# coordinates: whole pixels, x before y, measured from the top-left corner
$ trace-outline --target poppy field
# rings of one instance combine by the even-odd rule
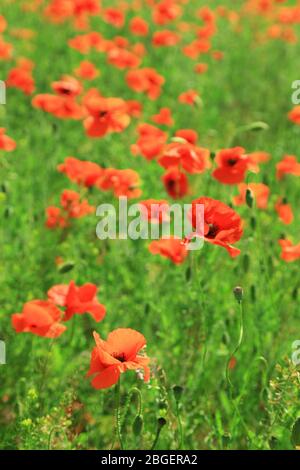
[[[0,449],[31,450],[133,450],[276,450],[300,448],[300,331],[299,327],[300,199],[300,0],[1,0],[0,13],[0,284]],[[159,236],[120,236],[119,200],[138,207],[145,227],[158,230]],[[174,207],[188,206],[189,231],[178,236],[172,224]],[[105,236],[98,206],[116,209],[114,236]],[[167,238],[161,232],[165,222],[172,226]],[[192,248],[198,239],[199,249]]]

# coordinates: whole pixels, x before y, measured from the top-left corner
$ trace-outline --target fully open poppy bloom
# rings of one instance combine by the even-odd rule
[[[58,171],[65,174],[72,181],[78,184],[84,186],[89,187],[93,186],[102,175],[104,170],[97,164],[93,162],[80,160],[74,157],[66,157],[66,158],[63,164],[58,165]]]
[[[60,119],[71,119],[78,120],[83,118],[83,110],[82,106],[78,104],[72,96],[70,97],[67,95],[37,94],[33,99],[32,102],[33,107],[40,109],[51,114]]]
[[[241,193],[237,196],[233,197],[233,203],[236,205],[242,205],[246,203],[246,195],[247,189],[250,190],[256,202],[256,206],[261,209],[265,209],[267,208],[270,191],[269,187],[267,185],[260,183],[253,183],[245,184],[247,183],[242,183],[238,185],[239,193]]]
[[[201,197],[192,201],[191,221],[193,226],[196,230],[196,221],[202,216],[199,212],[200,207],[196,205],[204,205],[204,233],[198,233],[197,235],[204,238],[206,242],[224,247],[227,250],[231,257],[237,257],[241,251],[232,245],[241,239],[243,232],[243,227],[242,220],[238,214],[230,207],[218,200],[207,197]]]
[[[147,199],[149,200],[139,201],[139,204],[142,210],[142,214],[145,219],[154,223],[161,223],[170,220],[169,213],[169,206],[167,201],[165,200]]]
[[[287,262],[291,262],[296,260],[300,258],[300,243],[296,244],[298,245],[293,245],[293,244],[290,240],[284,239],[279,240],[279,242],[282,249],[281,256],[282,259]]]
[[[92,93],[85,97],[84,104],[88,114],[88,116],[84,121],[84,125],[87,135],[94,138],[101,137],[108,133],[117,132],[122,132],[130,123],[130,117],[127,111],[127,104],[123,99],[114,97],[104,98],[98,93]]]
[[[248,168],[249,161],[248,157],[245,153],[245,149],[241,147],[233,147],[235,148],[224,149],[219,151],[216,155],[215,160],[217,167],[213,173],[213,177],[223,184],[237,184],[242,183],[244,179]]]
[[[10,152],[14,150],[16,147],[16,142],[11,138],[5,134],[6,129],[4,128],[0,128],[0,150],[7,151],[5,152]]]
[[[98,322],[104,319],[106,311],[105,306],[99,303],[97,296],[97,286],[91,283],[87,283],[82,286],[76,286],[74,281],[71,281],[69,285],[62,284],[53,286],[48,292],[48,299],[56,305],[65,308],[63,320],[66,321],[73,317],[74,314],[81,314],[88,313]]]
[[[155,69],[151,68],[145,68],[141,69],[131,70],[126,74],[126,80],[128,87],[139,93],[146,93],[149,98],[153,100],[157,99],[161,92],[161,87],[165,81],[164,77],[158,74]]]
[[[208,64],[204,63],[199,63],[195,65],[194,70],[197,74],[202,74],[206,72],[207,72],[208,68]]]
[[[288,116],[289,120],[298,125],[300,125],[300,106],[295,106],[288,114]]]
[[[158,159],[158,163],[166,169],[173,167],[178,167],[183,169],[191,174],[202,173],[211,166],[210,157],[210,153],[208,149],[194,146],[194,145],[187,143],[175,142],[165,146],[163,150],[162,156]]]
[[[156,115],[152,116],[152,121],[160,125],[172,126],[174,122],[171,114],[171,110],[168,108],[161,108],[160,111]]]
[[[210,50],[211,46],[211,42],[205,39],[196,39],[189,44],[185,46],[184,46],[182,50],[183,54],[192,59],[197,59],[200,54],[206,53]]]
[[[96,389],[101,389],[110,387],[117,383],[121,374],[127,371],[132,370],[143,372],[143,377],[145,382],[150,381],[150,371],[149,367],[150,359],[145,355],[140,354],[146,346],[146,339],[142,334],[132,329],[124,328],[120,328],[109,333],[106,341],[102,340],[98,333],[94,332],[94,338],[97,346],[92,350],[90,366],[87,376],[94,376],[91,385]]]
[[[163,183],[168,194],[174,199],[179,199],[183,197],[188,194],[189,190],[188,181],[186,174],[180,171],[177,167],[173,167],[168,170],[162,177]]]
[[[169,258],[174,264],[179,264],[183,263],[188,254],[187,246],[182,240],[178,238],[171,237],[167,239],[154,240],[149,244],[148,248],[150,252],[155,255],[157,254],[163,257]]]
[[[275,205],[275,209],[278,215],[280,220],[285,224],[290,224],[293,222],[294,218],[292,207],[288,204],[286,200],[280,197],[277,201]]]
[[[58,95],[64,96],[73,97],[73,98],[81,94],[82,90],[82,86],[80,82],[75,78],[71,76],[67,75],[65,75],[60,79],[62,80],[54,81],[51,85],[51,86],[54,92]]]
[[[34,300],[24,304],[22,313],[16,313],[12,315],[12,325],[17,333],[24,332],[29,332],[39,336],[51,338],[55,338],[61,335],[66,329],[66,327],[60,323],[62,315],[62,313],[51,301]]]
[[[136,143],[131,146],[131,151],[135,156],[140,154],[148,160],[151,160],[157,157],[161,153],[164,146],[167,140],[168,136],[165,132],[158,128],[150,124],[144,123],[138,124],[137,130],[139,137]]]
[[[120,170],[112,168],[105,169],[101,178],[97,182],[96,186],[105,191],[108,190],[113,190],[115,197],[125,196],[129,198],[138,198],[141,194],[141,190],[139,187],[140,183],[140,179],[138,173],[132,169],[128,169]]]
[[[280,162],[276,164],[276,176],[278,180],[281,180],[286,174],[290,174],[296,176],[300,176],[300,163],[298,163],[296,156],[292,155],[286,155]]]

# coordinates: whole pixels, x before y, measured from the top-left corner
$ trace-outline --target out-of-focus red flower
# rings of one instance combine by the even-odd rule
[[[224,149],[219,151],[216,155],[215,160],[217,167],[213,173],[213,177],[223,184],[238,184],[243,182],[246,173],[248,169],[249,161],[248,157],[245,153],[245,149],[241,147],[233,147],[235,148]]]
[[[283,159],[278,163],[276,165],[276,176],[278,180],[281,180],[286,174],[290,174],[296,176],[300,176],[300,163],[298,163],[296,156],[292,155],[285,155]]]
[[[171,114],[171,110],[168,108],[161,108],[158,114],[152,116],[152,121],[160,125],[172,126],[174,122]]]
[[[123,48],[115,47],[111,49],[110,49],[107,55],[108,62],[116,67],[120,69],[133,68],[134,68],[138,67],[141,61],[139,57],[134,53]]]
[[[152,125],[146,123],[142,123],[138,125],[137,130],[139,137],[136,143],[131,146],[131,150],[134,155],[141,155],[148,160],[151,160],[157,157],[161,152],[164,146],[168,136],[165,132],[158,128]]]
[[[71,97],[73,98],[81,94],[82,90],[82,86],[80,82],[74,77],[67,75],[66,75],[61,78],[61,80],[55,81],[51,84],[51,86],[54,92],[58,95]]]
[[[91,283],[87,283],[81,286],[76,286],[74,281],[71,281],[68,285],[62,284],[53,286],[48,292],[48,299],[56,305],[65,308],[63,321],[68,321],[75,314],[81,314],[88,313],[98,322],[104,319],[106,311],[105,306],[99,303],[97,296],[97,286]]]
[[[279,240],[279,242],[282,249],[281,256],[282,259],[287,262],[291,262],[296,260],[300,258],[300,243],[293,245],[293,244],[290,240],[284,239]]]
[[[5,42],[3,38],[0,35],[0,59],[5,60],[9,60],[12,56],[13,48],[12,44]]]
[[[298,125],[300,125],[300,106],[295,106],[288,114],[288,116],[289,120]]]
[[[235,257],[240,254],[240,250],[231,245],[239,241],[243,233],[243,225],[240,216],[230,207],[218,200],[207,197],[200,197],[192,202],[191,220],[192,226],[196,229],[197,218],[201,217],[200,206],[198,208],[197,205],[204,205],[204,233],[198,233],[197,235],[204,238],[205,241],[223,247],[227,250],[231,257]]]
[[[97,346],[92,350],[90,368],[87,374],[89,376],[94,376],[91,385],[96,389],[101,389],[110,387],[117,383],[121,374],[129,370],[143,371],[144,375],[144,381],[148,382],[150,378],[150,373],[149,364],[150,360],[145,354],[141,354],[142,350],[146,347],[146,340],[142,334],[134,330],[121,328],[113,331],[109,334],[106,341],[102,340],[98,334],[94,331],[94,338]]]
[[[142,214],[145,219],[154,223],[161,223],[170,220],[169,213],[169,206],[167,201],[165,200],[148,199],[148,200],[139,201],[139,205],[140,205],[142,210]]]
[[[165,239],[155,240],[150,243],[148,248],[151,253],[155,255],[157,254],[163,257],[169,258],[174,264],[180,264],[184,262],[188,254],[188,251],[185,243],[181,239],[172,237],[171,238]]]
[[[265,163],[270,160],[270,156],[271,155],[266,152],[258,151],[250,153],[247,154],[248,160],[248,169],[253,172],[258,173],[260,170],[259,166],[261,163]]]
[[[174,20],[180,16],[182,12],[180,5],[174,0],[162,0],[154,6],[152,16],[153,22],[159,25],[164,25]]]
[[[93,80],[99,76],[100,72],[92,62],[86,60],[81,62],[79,66],[75,71],[76,75],[80,78],[84,80]]]
[[[141,69],[127,71],[126,80],[128,87],[139,93],[146,93],[149,98],[154,100],[158,98],[161,92],[161,87],[165,81],[164,77],[158,74],[155,69],[151,68],[145,68]]]
[[[34,300],[24,304],[22,313],[16,313],[12,315],[12,325],[17,333],[24,332],[29,332],[36,335],[51,338],[55,338],[61,335],[66,329],[66,327],[60,323],[62,315],[62,313],[51,301]]]
[[[95,212],[95,207],[90,205],[86,199],[81,200],[80,195],[76,192],[72,190],[64,190],[61,195],[61,199],[60,200],[62,208],[66,211],[69,218],[80,218],[84,216]]]
[[[193,145],[195,145],[198,139],[198,135],[196,131],[192,129],[178,129],[180,130],[176,131],[175,136],[181,138],[185,140],[189,143]]]
[[[193,145],[188,143],[183,143],[175,142],[165,146],[162,155],[158,160],[159,164],[166,169],[173,167],[178,167],[183,169],[191,174],[202,173],[211,166],[210,159],[210,153],[208,149],[197,147]]]
[[[10,70],[6,82],[7,87],[12,87],[20,89],[23,93],[28,95],[32,94],[35,89],[35,84],[34,80],[32,76],[32,70],[34,66],[32,62],[27,59],[19,59],[17,66]]]
[[[0,128],[0,150],[2,150],[8,152],[15,150],[16,146],[16,142],[11,138],[5,134],[6,129],[4,128]]]
[[[286,201],[286,200],[280,197],[277,201],[275,205],[275,209],[278,215],[280,220],[285,224],[290,224],[293,222],[294,218],[292,207]]]
[[[246,203],[246,194],[247,190],[250,190],[252,195],[256,202],[257,207],[260,209],[265,209],[267,208],[270,191],[269,187],[262,183],[253,183],[245,184],[247,183],[242,183],[238,185],[239,192],[238,196],[233,197],[233,203],[238,206]]]
[[[97,164],[93,162],[87,161],[83,161],[73,157],[67,157],[63,164],[58,165],[58,171],[67,175],[70,180],[80,185],[85,185],[83,186],[89,187],[93,186],[96,182],[103,174],[103,169]]]
[[[173,46],[177,44],[180,40],[180,38],[179,34],[169,30],[164,30],[162,31],[157,31],[153,34],[152,39],[152,44],[157,47],[168,46]]]
[[[192,106],[196,104],[199,99],[199,95],[197,91],[193,90],[189,90],[185,92],[184,92],[179,95],[178,100],[180,103],[185,104]]]
[[[149,28],[148,23],[142,18],[138,17],[134,17],[130,22],[129,27],[132,34],[139,36],[145,36],[148,34]]]
[[[0,15],[0,34],[4,32],[7,26],[7,22],[5,18],[3,17],[5,16]]]
[[[129,115],[135,118],[139,118],[141,116],[143,108],[142,104],[139,101],[135,100],[129,100],[126,102],[127,106],[127,111]]]
[[[60,207],[50,206],[46,209],[46,220],[45,224],[47,228],[51,229],[60,228],[64,228],[68,226],[68,223]]]
[[[208,65],[205,63],[199,63],[195,65],[194,70],[197,74],[202,74],[206,72],[207,72],[208,68]]]
[[[189,190],[188,184],[188,180],[186,174],[182,172],[176,168],[171,168],[162,176],[162,180],[166,190],[169,196],[170,196],[174,199],[178,199],[183,197],[188,194]]]
[[[113,190],[115,197],[125,196],[129,198],[135,198],[140,197],[141,193],[141,189],[139,187],[140,183],[140,179],[138,173],[131,169],[127,169],[121,170],[110,168],[104,169],[104,171],[102,176],[97,183],[98,187],[103,190]]]
[[[120,9],[116,8],[108,8],[104,10],[103,15],[104,21],[112,25],[117,28],[119,28],[123,27],[125,21],[125,17],[123,12]]]

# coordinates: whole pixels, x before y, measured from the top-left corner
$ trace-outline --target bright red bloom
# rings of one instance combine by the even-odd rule
[[[87,61],[82,61],[79,66],[76,70],[75,72],[77,76],[84,80],[93,80],[99,76],[99,71],[96,67],[92,62],[85,60]]]
[[[100,304],[97,298],[97,286],[91,283],[87,283],[80,287],[75,285],[74,281],[71,281],[69,285],[62,284],[53,286],[48,292],[48,299],[56,305],[65,308],[63,321],[68,321],[75,314],[81,314],[88,313],[98,322],[104,319],[106,309],[104,305]]]
[[[131,169],[127,169],[121,170],[110,168],[104,169],[104,171],[102,176],[97,183],[98,187],[103,190],[113,190],[115,197],[125,196],[129,198],[138,198],[141,194],[141,190],[139,187],[140,183],[140,179],[138,173]]]
[[[165,200],[147,199],[149,200],[140,201],[138,203],[141,207],[143,216],[145,219],[154,223],[161,223],[170,220],[169,213],[169,203]]]
[[[7,23],[4,17],[5,16],[0,15],[0,34],[4,32],[7,26]]]
[[[83,110],[81,106],[75,101],[73,97],[48,94],[38,94],[33,98],[32,103],[33,107],[41,109],[44,111],[49,113],[60,119],[72,119],[77,120],[82,119],[83,115]]]
[[[210,153],[208,149],[197,147],[191,144],[187,143],[181,143],[175,142],[165,146],[162,155],[158,160],[159,164],[166,169],[173,167],[177,167],[182,168],[186,171],[191,174],[202,173],[211,166],[210,157]]]
[[[207,72],[208,68],[208,65],[205,63],[199,63],[195,65],[194,70],[197,74],[202,74],[206,72]]]
[[[300,258],[300,243],[296,244],[298,245],[293,245],[291,241],[286,239],[282,239],[278,241],[282,249],[281,256],[282,259],[287,262],[291,262],[296,260]]]
[[[154,8],[152,16],[154,23],[161,25],[164,25],[174,20],[181,15],[182,11],[181,8],[176,1],[172,0],[162,0],[162,1],[155,5]]]
[[[192,129],[181,129],[177,131],[176,130],[175,136],[181,138],[185,140],[189,143],[193,145],[195,145],[198,139],[198,135],[196,131]]]
[[[289,120],[298,125],[300,125],[300,106],[295,106],[288,114],[288,116]]]
[[[248,169],[249,160],[247,155],[245,153],[245,149],[241,147],[235,147],[233,148],[225,149],[218,152],[215,158],[215,161],[217,165],[217,169],[215,169],[213,173],[213,177],[223,184],[238,184],[243,182],[246,173]]]
[[[104,12],[103,17],[106,22],[112,25],[117,28],[121,28],[124,24],[125,20],[124,14],[120,9],[114,8],[107,8]]]
[[[97,164],[93,162],[80,160],[73,157],[67,157],[63,164],[58,165],[58,171],[67,175],[70,180],[80,185],[85,185],[83,186],[89,187],[93,186],[96,182],[103,174],[103,169]]]
[[[4,41],[0,35],[0,59],[4,60],[8,60],[12,57],[13,47],[11,44]]]
[[[74,98],[82,93],[82,86],[80,82],[75,78],[71,76],[67,75],[65,75],[58,81],[54,81],[51,85],[52,88],[54,92],[58,95],[62,96],[66,96]]]
[[[144,69],[131,70],[127,73],[126,78],[127,85],[136,92],[141,93],[146,93],[149,98],[154,100],[158,98],[161,92],[161,87],[165,81],[164,77],[160,75],[152,68],[142,68]]]
[[[169,258],[174,264],[179,264],[183,263],[188,254],[188,251],[185,243],[180,239],[172,237],[166,239],[155,240],[150,243],[148,247],[150,253],[154,254],[158,254],[163,257]]]
[[[142,18],[138,17],[134,17],[130,22],[129,26],[130,30],[134,35],[141,36],[145,36],[148,34],[149,28],[148,23]]]
[[[10,70],[5,84],[9,87],[13,87],[21,90],[24,94],[31,95],[35,89],[35,84],[34,80],[32,76],[33,63],[26,59],[20,59],[16,67]]]
[[[62,208],[66,211],[69,218],[80,218],[91,213],[94,213],[95,207],[90,205],[86,199],[80,200],[80,194],[72,190],[64,190],[61,195],[61,204]]]
[[[166,190],[169,195],[174,199],[178,199],[183,197],[188,194],[189,190],[188,184],[188,180],[186,174],[178,170],[178,168],[171,168],[163,175],[162,180]]]
[[[157,47],[168,46],[173,46],[177,44],[180,40],[180,36],[176,33],[172,31],[168,30],[165,30],[161,31],[156,31],[153,35],[152,40],[152,44]]]
[[[260,183],[253,183],[245,184],[247,183],[242,183],[238,185],[240,195],[233,197],[233,201],[235,205],[242,205],[246,203],[246,195],[247,189],[250,190],[256,202],[257,207],[261,209],[265,209],[267,208],[270,191],[269,187],[267,185]]]
[[[300,163],[298,163],[296,156],[292,155],[286,155],[280,162],[276,164],[276,176],[278,180],[280,180],[287,174],[291,174],[295,176],[300,176]]]
[[[185,104],[192,106],[199,100],[199,95],[197,91],[193,90],[189,90],[185,92],[184,92],[179,95],[178,100],[180,103]]]
[[[12,315],[12,324],[17,333],[24,332],[29,332],[36,335],[51,338],[55,338],[61,335],[66,329],[66,327],[60,323],[62,315],[62,312],[50,301],[34,300],[24,304],[22,313],[17,313]]]
[[[144,377],[144,381],[148,382],[150,378],[150,372],[149,365],[150,359],[145,355],[138,354],[146,347],[146,340],[142,334],[132,329],[119,328],[111,332],[108,336],[106,341],[102,340],[98,334],[94,331],[94,338],[97,346],[92,350],[90,368],[87,374],[89,376],[94,376],[91,385],[96,389],[101,389],[110,387],[117,383],[121,374],[129,370],[143,371]]]
[[[204,206],[204,233],[199,233],[198,235],[204,238],[205,241],[225,248],[232,257],[238,256],[240,254],[240,250],[231,245],[235,243],[242,237],[243,231],[243,225],[240,216],[231,208],[225,204],[217,200],[207,197],[200,197],[192,202],[191,222],[193,227],[196,228],[197,217],[201,217],[197,204]]]
[[[62,211],[61,208],[53,206],[49,206],[46,210],[46,220],[45,224],[47,228],[51,229],[60,228],[64,228],[68,226],[68,223],[65,216]]]
[[[134,155],[140,154],[148,160],[151,160],[157,157],[161,152],[164,146],[168,136],[165,132],[158,128],[152,125],[146,123],[142,123],[138,125],[137,130],[139,137],[136,143],[131,146],[131,150]]]
[[[7,151],[5,152],[10,152],[14,150],[16,147],[16,142],[11,138],[5,134],[5,128],[0,128],[0,150]]]
[[[275,209],[278,215],[280,220],[285,224],[290,224],[293,222],[294,218],[292,208],[283,198],[279,198],[276,203],[275,205]]]
[[[169,108],[165,107],[166,108],[161,108],[158,114],[155,115],[151,118],[154,123],[161,125],[172,126],[174,122],[171,114],[171,110]]]

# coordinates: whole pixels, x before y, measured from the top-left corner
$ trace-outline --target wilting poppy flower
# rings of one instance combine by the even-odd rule
[[[142,68],[144,69],[130,70],[126,76],[126,80],[128,87],[139,93],[146,93],[149,98],[154,100],[158,98],[161,92],[161,87],[165,81],[164,77],[158,74],[155,69],[151,68]]]
[[[106,341],[102,340],[98,333],[94,332],[94,338],[97,346],[92,350],[90,366],[87,376],[94,376],[91,385],[96,389],[101,389],[110,387],[117,383],[121,374],[129,370],[143,371],[144,381],[148,382],[150,378],[150,373],[149,364],[150,360],[145,354],[140,354],[146,346],[146,340],[142,334],[134,330],[125,328],[120,328],[109,333]]]
[[[85,96],[84,104],[88,114],[88,116],[84,121],[84,125],[87,135],[94,138],[101,137],[108,133],[117,132],[122,132],[130,123],[130,117],[127,111],[127,103],[122,99],[113,97],[105,98],[95,93]]]
[[[174,122],[171,114],[171,110],[168,108],[161,108],[158,114],[152,116],[152,121],[160,125],[172,126]]]
[[[66,329],[66,327],[60,323],[62,315],[62,311],[57,308],[51,301],[34,300],[24,304],[22,313],[16,313],[12,315],[12,324],[17,333],[24,332],[29,332],[36,335],[51,338],[55,338],[61,335]]]
[[[241,239],[243,232],[243,225],[240,216],[231,208],[225,204],[217,200],[207,197],[200,197],[192,202],[191,221],[194,228],[196,227],[197,218],[201,217],[200,209],[197,205],[204,205],[204,233],[196,234],[204,238],[205,241],[225,248],[232,257],[238,256],[241,251],[232,245]]]
[[[188,184],[188,180],[186,174],[182,172],[176,168],[171,168],[162,176],[162,180],[166,190],[169,195],[174,199],[178,199],[184,197],[188,193],[189,189]]]
[[[294,218],[292,207],[287,203],[285,199],[281,198],[279,198],[276,203],[275,205],[275,209],[278,215],[280,220],[285,224],[290,224],[293,222]]]
[[[288,114],[288,116],[289,120],[298,125],[300,125],[300,106],[295,106]]]
[[[142,18],[138,17],[135,17],[130,21],[129,26],[130,30],[134,35],[141,36],[146,36],[148,33],[149,27],[147,22]]]
[[[198,137],[198,135],[196,131],[192,129],[181,129],[177,131],[176,130],[175,136],[181,138],[185,140],[189,143],[193,145],[195,145],[197,141]]]
[[[287,174],[291,174],[295,176],[300,176],[300,163],[298,163],[296,156],[290,155],[286,155],[280,162],[276,164],[276,176],[278,180],[280,180]]]
[[[291,262],[296,260],[300,258],[300,243],[296,244],[298,245],[293,245],[291,241],[286,239],[282,239],[278,241],[282,249],[281,256],[282,259],[287,262]]]
[[[95,65],[91,62],[86,60],[87,61],[82,61],[79,66],[75,71],[76,75],[80,78],[86,80],[93,80],[99,76],[99,72]]]
[[[82,286],[76,286],[73,280],[69,285],[62,284],[53,286],[48,292],[48,297],[50,301],[57,305],[65,308],[63,320],[66,321],[70,319],[74,314],[81,314],[88,313],[98,322],[104,319],[106,311],[105,305],[100,304],[97,298],[97,286],[91,283],[87,283]]]
[[[242,183],[238,185],[240,195],[233,197],[233,201],[235,205],[242,205],[246,203],[246,195],[247,189],[250,190],[256,202],[256,206],[261,209],[265,209],[267,208],[270,191],[269,187],[267,185],[260,183],[253,183],[245,184],[247,183]]]
[[[83,185],[87,187],[93,186],[96,182],[103,174],[103,169],[97,164],[93,162],[87,161],[83,161],[73,157],[67,157],[63,164],[58,165],[58,171],[67,175],[70,180],[80,185]]]
[[[199,99],[199,95],[197,91],[193,90],[189,90],[185,92],[184,92],[179,95],[178,100],[180,103],[189,105],[193,106]]]
[[[136,143],[131,146],[131,150],[134,156],[140,154],[148,160],[151,160],[155,158],[161,153],[168,136],[165,132],[158,128],[152,125],[146,123],[142,123],[138,125],[137,130],[139,137]]]
[[[102,177],[98,180],[97,185],[100,189],[105,190],[113,190],[115,197],[125,196],[129,198],[138,198],[141,194],[141,190],[139,187],[140,183],[140,179],[138,173],[131,169],[120,170],[112,168],[108,168],[104,170]]]
[[[161,223],[170,220],[169,213],[169,206],[167,201],[165,200],[148,199],[149,200],[139,201],[138,205],[139,204],[142,209],[142,214],[145,219],[150,221],[154,223]]]
[[[213,177],[223,184],[237,184],[243,182],[246,173],[248,169],[248,165],[249,161],[248,157],[245,153],[245,149],[241,147],[235,147],[233,148],[225,149],[220,151],[216,154],[215,161],[217,165],[217,169],[215,169],[213,173]]]
[[[166,169],[173,167],[179,167],[184,169],[189,173],[194,174],[203,172],[211,166],[210,157],[210,153],[208,149],[197,147],[191,144],[187,143],[174,142],[165,146],[162,155],[158,160],[159,164]]]
[[[187,246],[182,240],[178,238],[171,237],[167,239],[154,240],[149,244],[148,248],[151,253],[155,255],[157,254],[163,257],[169,258],[174,264],[179,264],[183,263],[188,254]]]
[[[7,151],[5,152],[10,152],[14,150],[16,147],[16,142],[11,138],[5,134],[5,128],[0,128],[0,150]]]

